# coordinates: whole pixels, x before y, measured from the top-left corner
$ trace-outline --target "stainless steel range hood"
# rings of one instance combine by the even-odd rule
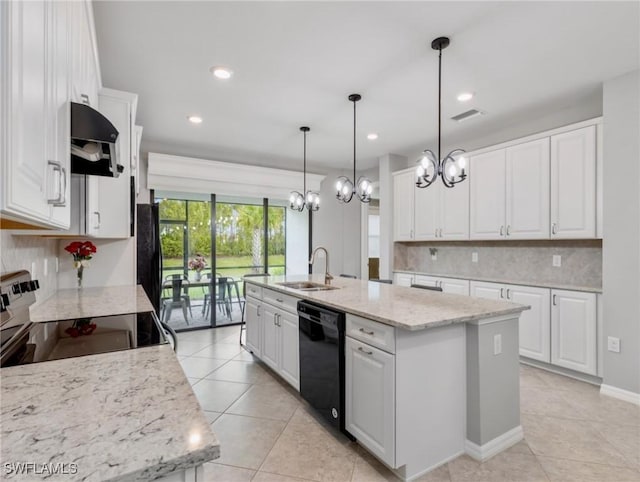
[[[119,134],[117,130],[109,120],[99,112],[87,105],[71,102],[71,173],[112,177],[117,177],[125,169],[118,162],[118,146],[116,142]]]

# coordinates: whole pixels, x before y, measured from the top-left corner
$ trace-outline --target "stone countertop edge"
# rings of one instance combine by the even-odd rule
[[[470,322],[497,317],[502,317],[510,315],[519,315],[522,311],[529,310],[530,306],[509,302],[477,299],[479,304],[505,306],[495,310],[461,316],[448,317],[435,321],[427,321],[422,323],[408,324],[398,320],[378,315],[374,313],[360,310],[342,303],[333,302],[325,298],[319,299],[312,294],[321,293],[329,295],[337,290],[331,290],[307,292],[286,287],[276,284],[285,281],[311,281],[323,283],[325,277],[321,275],[288,275],[290,276],[264,277],[253,277],[245,279],[246,283],[251,283],[298,298],[307,300],[343,311],[347,313],[376,321],[390,326],[394,326],[409,331],[416,331],[435,328],[453,324]],[[411,292],[417,296],[423,295],[455,297],[464,298],[471,298],[465,296],[431,292],[421,292],[415,289],[383,284],[375,284],[382,289],[414,290]],[[335,286],[336,281],[342,284],[362,283],[365,281],[343,278],[335,279],[331,282]],[[347,286],[342,286],[340,290],[350,288]]]
[[[91,318],[140,313],[147,313],[155,310],[141,285],[125,285],[109,287],[92,287],[65,289],[58,290],[42,302],[30,307],[30,317],[32,322],[43,322],[60,321],[84,318]]]
[[[398,269],[393,271],[395,273],[418,275],[465,280],[496,283],[507,284],[522,286],[527,286],[543,288],[564,290],[571,291],[590,292],[598,294],[602,294],[602,288],[576,285],[570,285],[554,283],[540,282],[527,282],[496,278],[458,275],[430,273],[402,269]]]
[[[220,444],[201,408],[191,386],[170,346],[161,345],[4,368],[0,369],[2,402],[0,426],[3,443],[0,452],[3,462],[45,461],[70,463],[76,461],[78,469],[77,474],[66,475],[64,480],[103,481],[155,480],[160,477],[201,465],[220,457]],[[19,475],[15,480],[26,480]]]

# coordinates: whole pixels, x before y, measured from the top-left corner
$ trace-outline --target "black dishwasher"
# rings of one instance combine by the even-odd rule
[[[345,377],[344,358],[345,326],[345,314],[311,302],[304,300],[298,302],[299,327],[300,367],[300,394],[307,402],[319,412],[334,426],[345,433],[344,409],[345,405],[344,384]]]

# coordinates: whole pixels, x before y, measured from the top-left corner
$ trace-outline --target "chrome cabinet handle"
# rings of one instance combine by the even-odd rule
[[[412,230],[414,229],[410,230],[410,239],[413,239],[414,237],[414,230]]]
[[[436,228],[434,232],[434,237],[436,237],[437,239],[438,235],[438,228]]]
[[[365,334],[372,336],[374,335],[374,331],[367,331],[363,328],[360,328],[359,331]]]
[[[506,297],[507,299],[511,299],[510,296],[510,289],[507,289],[506,292]]]
[[[262,316],[260,315],[261,305],[258,305],[257,308],[257,317],[258,317]]]
[[[557,305],[556,300],[556,296],[558,296],[554,294],[552,298],[552,303],[555,307]]]
[[[48,160],[48,166],[53,166],[53,173],[58,172],[59,175],[58,180],[58,193],[56,198],[48,199],[48,203],[57,206],[62,206],[66,203],[64,191],[66,191],[66,178],[64,184],[64,189],[63,188],[63,177],[66,177],[66,172],[61,163],[57,161]]]
[[[439,237],[442,238],[443,236],[442,231],[443,233],[443,229],[441,227],[439,230]]]
[[[358,350],[363,353],[367,355],[371,355],[374,353],[371,351],[367,351],[362,348],[363,347],[358,347]]]
[[[553,235],[557,234],[557,227],[556,223],[552,223],[551,232]]]
[[[96,214],[97,219],[97,223],[98,224],[94,225],[94,229],[99,229],[101,225],[101,219],[100,212],[96,211],[94,211],[95,216]]]
[[[90,104],[89,96],[86,94],[81,94],[80,97],[82,99],[82,103],[87,105],[91,105]]]
[[[501,226],[500,229],[500,233],[499,231],[500,236],[504,236],[504,226]]]
[[[508,237],[511,233],[511,227],[512,226],[508,225],[506,230],[506,234]]]
[[[284,302],[283,301],[283,299],[277,298],[276,297],[276,301],[280,303]]]
[[[504,298],[504,288],[500,288],[500,298]]]

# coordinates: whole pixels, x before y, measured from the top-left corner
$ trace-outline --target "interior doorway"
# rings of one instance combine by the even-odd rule
[[[380,251],[380,204],[378,182],[373,183],[374,189],[370,203],[361,205],[361,278],[364,280],[379,279]]]

